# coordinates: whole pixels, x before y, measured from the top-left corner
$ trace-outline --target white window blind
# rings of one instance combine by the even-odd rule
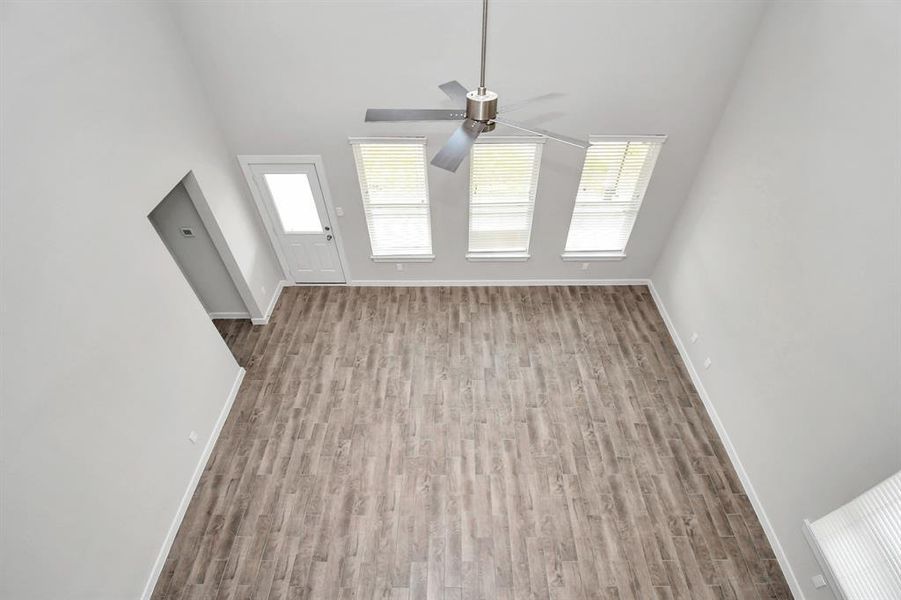
[[[808,532],[839,589],[835,591],[848,600],[896,600],[901,598],[901,471],[842,507],[812,523],[808,523]]]
[[[524,258],[528,256],[530,236],[540,164],[543,139],[530,138],[523,141],[498,142],[496,138],[490,142],[477,143],[472,147],[471,158],[469,224],[469,258]]]
[[[432,258],[432,251],[428,189],[426,170],[426,138],[399,138],[376,139],[350,139],[355,157],[363,204],[369,232],[373,259],[389,258]]]
[[[564,256],[585,257],[622,256],[637,216],[661,146],[664,140],[663,136],[655,137],[617,138],[592,135],[586,155],[565,248]]]

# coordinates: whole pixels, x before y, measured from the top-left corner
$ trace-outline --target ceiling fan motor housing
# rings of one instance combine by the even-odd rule
[[[497,116],[497,101],[498,97],[495,92],[482,88],[478,90],[468,92],[466,96],[466,118],[476,121],[487,123],[492,120]]]

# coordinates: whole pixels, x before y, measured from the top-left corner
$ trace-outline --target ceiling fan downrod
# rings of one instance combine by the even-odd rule
[[[482,28],[481,49],[481,59],[480,82],[478,90],[480,94],[484,94],[486,90],[485,85],[486,57],[487,35],[488,0],[483,0]]]
[[[497,115],[497,94],[487,89],[485,85],[487,34],[488,0],[483,0],[482,25],[481,56],[480,81],[478,89],[466,93],[466,118],[485,124],[484,132],[493,130],[495,125],[493,121]]]

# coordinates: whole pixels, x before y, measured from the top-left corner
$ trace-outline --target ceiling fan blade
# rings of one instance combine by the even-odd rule
[[[452,100],[465,104],[466,98],[468,91],[459,81],[454,80],[440,85],[439,88]]]
[[[553,92],[534,97],[517,102],[508,105],[504,105],[498,108],[498,111],[504,113],[518,110],[528,105],[553,99],[564,97],[565,94],[558,92]]]
[[[392,122],[415,121],[432,121],[459,120],[465,118],[465,110],[439,109],[367,109],[365,117],[365,122]]]
[[[497,123],[526,132],[544,136],[569,145],[585,149],[589,146],[588,142],[580,139],[574,138],[542,129],[526,127],[516,122],[508,120],[505,118],[498,117],[494,119]]]
[[[437,167],[454,173],[468,154],[477,137],[487,127],[484,123],[467,119],[454,132],[446,143],[432,159],[431,164]]]

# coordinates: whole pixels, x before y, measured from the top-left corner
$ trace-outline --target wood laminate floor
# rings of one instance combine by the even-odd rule
[[[449,599],[544,599],[791,598],[768,542],[645,286],[628,287],[416,288],[286,287],[269,325],[259,328],[238,320],[215,323],[248,373],[185,517],[152,597],[156,600],[324,598]]]

